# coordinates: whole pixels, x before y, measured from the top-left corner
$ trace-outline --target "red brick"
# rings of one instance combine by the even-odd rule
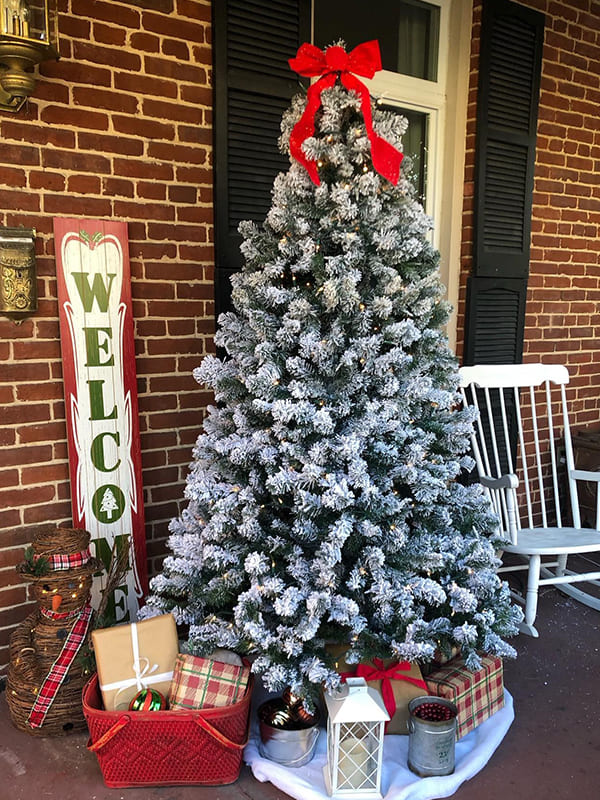
[[[40,200],[39,195],[24,191],[20,191],[0,190],[0,207],[4,209],[19,209],[19,210],[35,212],[40,210]]]
[[[75,128],[86,128],[104,131],[108,129],[109,125],[109,121],[108,117],[105,113],[83,110],[80,108],[69,108],[62,106],[48,106],[41,112],[41,119],[46,123],[50,125],[62,125],[71,126]]]
[[[142,68],[142,58],[136,53],[130,52],[122,48],[115,48],[101,47],[95,44],[86,42],[76,41],[73,44],[73,56],[76,61],[88,61],[92,63],[100,63],[123,71],[136,72],[140,72]],[[115,8],[124,8],[121,6],[115,6]]]
[[[96,198],[84,197],[75,197],[67,195],[52,195],[46,194],[44,197],[44,211],[48,214],[53,214],[61,216],[66,215],[70,215],[86,217],[108,217],[112,216],[111,201]]]
[[[147,54],[144,58],[144,67],[147,74],[171,79],[180,82],[187,82],[193,84],[207,85],[207,72],[205,68],[187,63],[181,63],[165,58],[157,57]]]
[[[131,45],[134,49],[147,52],[158,53],[160,49],[160,40],[158,36],[143,32],[132,34],[130,41]]]
[[[142,155],[144,147],[142,142],[138,140],[122,136],[106,135],[99,133],[79,132],[77,137],[79,148],[83,150],[87,150],[96,151],[100,153],[117,153],[121,155],[137,156]]]
[[[178,95],[178,88],[176,83],[171,80],[163,80],[158,78],[145,75],[133,75],[126,73],[115,72],[114,77],[114,82],[115,88],[136,93],[139,95],[148,95],[176,99]]]
[[[138,110],[138,102],[137,97],[129,94],[101,89],[93,89],[81,87],[74,87],[73,92],[73,101],[76,106],[85,106],[130,114],[136,114]]]
[[[54,489],[50,486],[39,486],[35,487],[14,489],[10,488],[4,490],[0,488],[0,506],[6,508],[10,506],[19,507],[23,508],[31,505],[49,502],[55,498]],[[0,559],[0,567],[2,563]]]
[[[109,158],[99,155],[91,155],[86,153],[47,149],[43,153],[43,161],[44,167],[63,169],[80,172],[89,172],[99,174],[110,174],[111,170],[111,164]]]
[[[73,175],[68,178],[67,187],[67,191],[77,194],[99,194],[101,189],[101,180],[98,176],[84,175]]]
[[[34,484],[36,485],[61,481],[65,481],[69,475],[69,471],[68,464],[59,464],[54,462],[47,464],[39,465],[32,467],[24,467],[21,472],[21,481],[23,486]]]
[[[23,519],[25,523],[30,524],[47,522],[48,519],[57,520],[68,519],[71,514],[71,507],[69,499],[64,501],[29,507],[23,510]]]
[[[167,163],[149,163],[145,160],[125,159],[115,158],[114,163],[114,171],[116,175],[134,178],[141,178],[149,180],[158,180],[169,181],[173,180],[173,168],[171,164]]]
[[[134,184],[129,180],[114,178],[104,178],[102,182],[102,193],[109,196],[123,196],[132,198],[134,195]]]
[[[71,10],[73,14],[77,16],[103,20],[115,26],[136,29],[140,27],[140,12],[136,9],[129,8],[122,5],[116,5],[112,2],[99,0],[72,0]]]
[[[133,202],[116,199],[114,201],[114,212],[117,217],[123,217],[154,220],[170,220],[174,219],[175,215],[173,207],[167,204]]]
[[[164,39],[162,45],[162,53],[168,56],[172,56],[181,61],[185,61],[189,60],[189,48],[186,42],[174,40],[175,39]]]
[[[65,187],[65,178],[63,174],[46,171],[41,172],[31,172],[29,176],[29,187],[33,190],[42,189],[54,191],[62,191]]]
[[[18,169],[13,169],[3,165],[0,175],[0,183],[6,186],[19,187],[25,187],[26,183],[26,174],[24,170]]]
[[[9,588],[0,590],[0,608],[8,608],[12,606],[23,605],[27,599],[27,590],[25,585],[20,586],[13,586]]]
[[[186,20],[174,15],[168,17],[150,12],[144,12],[142,20],[142,26],[145,31],[150,31],[158,34],[162,36],[168,36],[176,39],[193,42],[200,42],[204,41],[204,25]]]
[[[211,18],[211,12],[210,3],[200,3],[195,0],[177,0],[177,12],[182,16],[192,19],[196,19],[210,22]]]
[[[195,204],[197,201],[197,192],[195,188],[191,186],[169,186],[169,200],[175,203],[182,203]]]
[[[175,135],[175,129],[174,125],[140,117],[136,117],[113,115],[113,124],[116,131],[132,136],[137,136],[146,139],[162,139],[173,140]]]
[[[194,104],[194,105],[207,107],[212,105],[213,97],[212,89],[210,87],[202,86],[198,86],[194,84],[184,85],[181,88],[181,97],[184,102]]]
[[[138,197],[146,199],[165,200],[167,190],[165,185],[160,182],[153,182],[141,181],[137,183],[136,190]]]
[[[66,428],[64,422],[50,422],[43,425],[32,425],[19,427],[18,431],[19,443],[26,444],[41,442],[53,442],[57,440],[64,440],[66,437]]]
[[[177,246],[173,243],[166,243],[144,242],[140,247],[140,254],[147,259],[158,260],[163,259],[167,260],[176,258],[177,252]]]
[[[140,438],[143,452],[158,449],[162,451],[174,446],[177,444],[177,434],[173,431],[167,431],[158,433],[154,432],[143,433]]]
[[[93,39],[98,43],[124,47],[126,43],[126,33],[125,29],[116,27],[114,24],[109,25],[105,25],[95,22],[93,26]]]
[[[135,299],[147,299],[151,298],[166,299],[173,299],[175,296],[175,288],[173,284],[156,282],[136,283],[134,287],[134,295]],[[167,339],[167,345],[171,346],[172,342]]]

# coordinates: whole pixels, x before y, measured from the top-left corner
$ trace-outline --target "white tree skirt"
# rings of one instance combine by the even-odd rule
[[[432,800],[451,796],[463,782],[473,777],[484,767],[505,736],[514,718],[513,697],[505,689],[505,706],[473,731],[456,743],[455,772],[447,776],[419,778],[407,768],[408,736],[385,736],[383,765],[382,794],[385,800]],[[321,730],[314,758],[307,764],[298,768],[288,768],[260,756],[258,748],[258,732],[254,732],[244,752],[244,760],[249,764],[255,777],[262,782],[269,781],[296,800],[327,800],[328,796],[324,785],[323,768],[326,762],[326,732]]]

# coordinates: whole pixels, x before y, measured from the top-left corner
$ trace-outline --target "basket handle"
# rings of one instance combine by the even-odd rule
[[[123,728],[130,722],[130,717],[127,715],[123,715],[93,744],[91,738],[88,741],[87,748],[90,752],[94,752],[100,749],[108,742]]]
[[[248,731],[247,729],[245,741],[241,743],[234,742],[228,738],[213,726],[202,716],[194,716],[194,720],[198,726],[204,730],[216,740],[227,748],[242,751],[248,743],[249,739]]]

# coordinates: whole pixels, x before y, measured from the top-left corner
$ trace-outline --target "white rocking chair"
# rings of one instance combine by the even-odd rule
[[[472,440],[473,456],[477,464],[480,482],[488,489],[491,501],[498,516],[501,532],[510,543],[503,552],[515,554],[521,563],[501,567],[498,572],[514,572],[528,570],[526,595],[513,591],[514,598],[525,604],[525,619],[520,630],[535,637],[539,635],[534,625],[537,609],[539,587],[554,584],[563,592],[600,611],[600,591],[591,594],[571,584],[584,581],[600,587],[600,558],[591,559],[589,553],[600,553],[600,472],[575,469],[568,417],[565,387],[570,378],[565,366],[540,364],[483,365],[460,368],[461,391],[464,403],[477,406],[480,413]],[[594,482],[596,489],[595,529],[581,527],[577,480]],[[573,528],[562,524],[565,510],[561,508],[561,494],[570,508]],[[567,558],[575,555],[577,570],[567,569]],[[564,463],[559,454],[559,447],[564,451]]]

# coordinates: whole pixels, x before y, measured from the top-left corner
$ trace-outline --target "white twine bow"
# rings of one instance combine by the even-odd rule
[[[138,692],[147,687],[146,678],[155,673],[158,668],[158,664],[154,664],[150,667],[150,662],[148,658],[144,657],[140,657],[139,646],[139,641],[137,633],[137,624],[132,622],[131,627],[132,647],[134,660],[132,666],[136,681],[137,688]],[[143,668],[140,666],[144,664]]]

